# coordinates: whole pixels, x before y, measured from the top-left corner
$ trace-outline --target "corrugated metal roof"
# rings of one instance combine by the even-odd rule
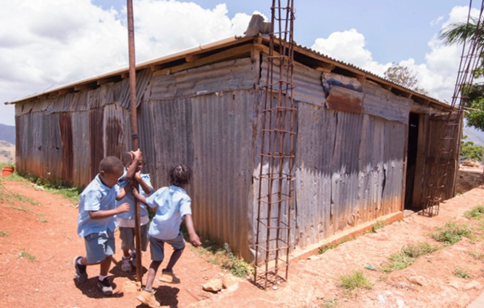
[[[413,96],[424,102],[431,103],[445,109],[449,108],[449,105],[435,99],[392,82],[370,72],[357,67],[349,63],[337,60],[310,48],[295,43],[295,51],[297,52],[350,72],[361,75],[372,80],[395,88],[402,92]],[[156,66],[164,65],[169,66],[169,64],[181,60],[190,55],[201,54],[219,49],[232,47],[241,44],[251,43],[256,44],[260,42],[267,45],[270,39],[266,37],[255,37],[232,37],[211,43],[184,50],[177,53],[161,57],[136,65],[136,69],[140,70]],[[128,78],[128,68],[118,70],[86,79],[43,92],[5,103],[6,104],[15,104],[33,99],[37,97],[51,94],[60,93],[69,89],[74,91],[76,87],[80,87],[80,85],[98,84],[103,84],[103,80],[109,80],[117,75],[123,78]]]

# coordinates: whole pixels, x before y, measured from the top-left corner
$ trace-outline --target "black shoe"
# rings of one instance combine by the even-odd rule
[[[107,277],[103,279],[105,280],[99,281],[98,279],[97,285],[101,290],[104,296],[111,296],[113,293],[113,289]]]
[[[82,282],[86,281],[88,277],[86,271],[86,266],[84,265],[79,265],[77,261],[78,261],[79,258],[83,258],[80,256],[76,256],[74,259],[75,275],[76,279],[80,282]]]

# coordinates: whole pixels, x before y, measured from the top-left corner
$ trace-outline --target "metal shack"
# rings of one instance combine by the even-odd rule
[[[297,44],[294,48],[294,100],[297,106],[294,198],[291,209],[291,249],[302,249],[348,229],[385,216],[401,217],[404,209],[419,210],[427,200],[429,171],[437,151],[438,135],[450,107],[446,104],[393,83],[351,65],[334,60]],[[253,260],[258,181],[261,147],[261,126],[262,90],[267,74],[268,39],[257,35],[253,37],[234,37],[167,56],[137,65],[137,97],[139,142],[145,162],[144,172],[150,173],[155,189],[167,184],[166,175],[169,168],[177,163],[184,162],[194,170],[194,180],[187,190],[193,201],[194,223],[199,233],[229,244],[236,253],[248,260]],[[76,186],[87,185],[97,173],[100,160],[107,155],[118,156],[131,148],[128,72],[127,68],[10,102],[16,109],[16,158],[17,170],[40,177],[61,180]],[[445,191],[446,198],[453,196],[458,152],[456,147]]]

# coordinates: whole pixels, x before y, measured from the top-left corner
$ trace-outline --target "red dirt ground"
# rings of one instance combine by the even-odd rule
[[[208,261],[192,247],[186,249],[174,270],[183,282],[178,285],[154,285],[158,289],[156,297],[164,305],[172,307],[397,307],[465,307],[484,291],[484,259],[479,259],[478,255],[484,252],[484,243],[481,236],[473,240],[465,239],[454,245],[421,257],[412,265],[405,269],[386,274],[379,267],[388,263],[388,257],[405,246],[422,242],[437,244],[428,234],[449,221],[473,225],[478,228],[482,225],[481,221],[463,218],[464,212],[484,202],[484,187],[479,187],[442,203],[439,216],[430,218],[416,214],[409,215],[402,220],[343,244],[320,255],[315,255],[309,259],[291,263],[288,282],[266,291],[259,289],[247,280],[240,280],[234,288],[217,293],[203,291],[201,285],[213,278],[221,278],[226,272]],[[115,286],[115,296],[108,298],[102,296],[96,286],[98,266],[88,267],[89,280],[81,285],[74,282],[73,257],[84,253],[84,242],[76,235],[77,219],[77,208],[62,196],[37,189],[30,183],[0,179],[0,307],[145,307],[136,300],[137,293],[123,288],[124,283],[134,279],[135,272],[128,274],[122,272],[117,261],[121,260],[120,243],[117,235],[117,250],[110,274]],[[350,273],[354,270],[360,270],[375,283],[372,289],[349,293],[337,282],[340,275]],[[459,268],[472,276],[466,279],[457,277],[454,273]],[[149,264],[149,252],[142,257],[145,269]],[[365,269],[364,265],[372,265],[378,270],[374,271]],[[24,196],[39,203],[34,205],[20,196]],[[29,260],[27,256],[34,256],[35,260]]]

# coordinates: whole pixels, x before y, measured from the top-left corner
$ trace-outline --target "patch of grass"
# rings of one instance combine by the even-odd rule
[[[469,219],[473,219],[480,220],[484,215],[484,207],[483,205],[479,205],[464,213],[464,217],[465,217]]]
[[[417,258],[421,256],[429,254],[440,249],[438,246],[434,246],[426,242],[422,242],[415,245],[410,245],[402,248],[403,252],[410,257],[415,258]]]
[[[27,208],[22,205],[18,205],[16,206],[8,206],[8,208],[9,208],[24,212],[30,212],[37,215],[45,215],[39,212],[37,212],[31,209]]]
[[[390,263],[388,265],[382,266],[381,270],[385,272],[391,272],[395,270],[400,270],[404,269],[408,267],[414,263],[418,257],[429,254],[439,249],[439,246],[433,246],[426,242],[422,242],[417,244],[402,247],[401,251],[398,252],[391,255],[389,258]]]
[[[382,220],[377,220],[375,224],[372,227],[372,232],[376,232],[377,230],[382,228],[386,226],[386,222]]]
[[[222,268],[223,268],[227,270],[233,275],[237,277],[244,278],[249,275],[253,274],[253,270],[248,263],[235,257],[231,256],[228,257],[223,259],[222,264]]]
[[[339,245],[335,244],[330,244],[328,245],[324,245],[320,247],[319,246],[318,253],[319,254],[323,254],[327,251],[335,248]]]
[[[338,279],[338,280],[342,285],[345,288],[351,291],[354,291],[362,288],[367,289],[372,289],[373,287],[373,282],[360,271],[356,270],[349,274],[343,275],[341,275]]]
[[[480,260],[484,259],[484,253],[476,250],[472,250],[470,251],[466,251],[473,257],[475,258],[473,259]]]
[[[8,237],[9,235],[6,231],[0,230],[0,237]]]
[[[23,251],[21,251],[18,255],[19,260],[24,258],[29,260],[30,261],[35,261],[36,259],[37,258],[33,255],[27,252]]]
[[[61,195],[65,198],[71,201],[75,204],[78,204],[79,200],[80,193],[84,190],[84,186],[74,187],[68,183],[61,179],[56,178],[49,173],[43,178],[21,172],[17,174],[19,179],[28,181],[35,184],[36,188],[43,189],[50,192]]]
[[[39,203],[38,202],[31,199],[22,195],[17,193],[13,193],[13,197],[18,200],[24,202],[29,203],[33,205],[39,205]]]
[[[456,267],[454,271],[454,275],[457,277],[465,279],[471,278],[472,277],[470,273],[469,273],[467,269],[459,268],[461,267]]]
[[[322,304],[323,307],[336,307],[341,304],[339,303],[337,298],[329,298],[331,299],[324,300]]]
[[[390,264],[381,267],[381,270],[385,272],[391,272],[395,270],[400,270],[404,269],[413,264],[416,260],[416,259],[411,257],[407,255],[402,251],[401,251],[391,255],[389,258]]]
[[[48,222],[47,219],[43,218],[38,218],[38,222],[39,221],[43,223],[47,223]]]
[[[434,239],[447,245],[452,245],[460,241],[464,237],[469,237],[471,234],[471,227],[464,224],[460,225],[455,222],[448,222],[442,227],[437,228],[437,232],[431,233],[431,235]]]
[[[220,245],[216,239],[206,239],[202,241],[202,245],[196,249],[194,249],[200,256],[205,256],[205,261],[209,263],[218,265],[227,270],[233,275],[239,277],[244,278],[249,275],[253,274],[253,269],[248,263],[243,260],[236,257],[232,252],[228,244]],[[186,233],[186,228],[183,223],[181,229],[187,239],[188,235]]]
[[[8,206],[8,208],[14,209],[19,211],[26,212],[27,212],[27,210],[23,205],[19,205],[17,206]]]

